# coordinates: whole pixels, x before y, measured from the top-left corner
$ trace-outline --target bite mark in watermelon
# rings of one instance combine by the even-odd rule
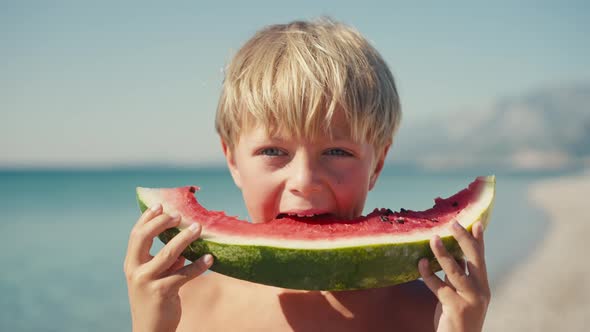
[[[423,211],[376,209],[368,215],[351,220],[335,220],[328,216],[305,218],[287,216],[264,223],[253,224],[227,215],[221,211],[209,211],[199,204],[194,194],[200,188],[193,186],[174,188],[137,188],[137,198],[142,212],[152,205],[161,203],[165,213],[179,213],[182,217],[181,224],[160,234],[159,238],[165,243],[193,222],[199,222],[202,226],[201,238],[194,242],[183,252],[183,256],[192,261],[210,252],[215,258],[212,270],[232,277],[268,285],[294,289],[321,290],[342,290],[384,287],[417,279],[420,275],[417,268],[420,258],[428,258],[434,271],[441,270],[429,246],[429,239],[437,233],[451,254],[458,259],[462,257],[462,252],[451,234],[449,225],[454,219],[469,231],[475,222],[480,221],[486,227],[492,210],[495,194],[495,176],[479,177],[466,188],[446,199],[436,198],[432,208]]]

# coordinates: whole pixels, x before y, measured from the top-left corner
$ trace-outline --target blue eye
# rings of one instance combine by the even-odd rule
[[[326,154],[333,156],[352,156],[352,154],[342,149],[336,148],[332,149],[330,149],[326,151]]]
[[[259,154],[261,155],[270,156],[281,156],[286,154],[278,148],[266,148],[261,150],[260,150]]]

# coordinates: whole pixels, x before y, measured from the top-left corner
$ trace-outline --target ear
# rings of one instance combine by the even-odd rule
[[[385,160],[387,156],[388,151],[391,145],[391,143],[383,147],[381,151],[376,151],[376,155],[377,159],[372,173],[370,177],[369,190],[369,191],[373,189],[380,174],[383,168]]]
[[[241,189],[241,183],[240,176],[236,161],[235,160],[235,156],[234,151],[230,148],[228,146],[222,139],[221,141],[222,148],[226,159],[227,164],[233,179],[237,187]]]

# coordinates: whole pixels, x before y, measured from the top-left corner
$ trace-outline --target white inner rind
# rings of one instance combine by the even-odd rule
[[[451,236],[450,225],[446,223],[439,226],[426,229],[417,229],[412,232],[362,236],[331,239],[315,239],[297,240],[285,238],[277,239],[249,235],[241,236],[221,234],[207,230],[206,224],[204,225],[201,238],[208,241],[233,245],[262,246],[297,249],[326,249],[402,243],[422,241],[430,239],[433,235],[437,234],[441,237]],[[469,205],[458,214],[455,219],[464,227],[468,227],[477,221],[492,205],[495,193],[495,176],[482,177],[485,184],[478,197],[471,201]],[[158,203],[162,203],[165,213],[178,212],[166,202],[162,202],[157,190],[152,190],[145,188],[138,188],[138,194],[141,200],[148,206]]]

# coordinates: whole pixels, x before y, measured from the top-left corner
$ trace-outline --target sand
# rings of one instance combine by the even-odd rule
[[[530,189],[531,202],[544,211],[549,221],[547,234],[533,254],[515,268],[504,282],[495,288],[483,331],[590,331],[590,170],[580,175],[561,177],[536,183]]]

